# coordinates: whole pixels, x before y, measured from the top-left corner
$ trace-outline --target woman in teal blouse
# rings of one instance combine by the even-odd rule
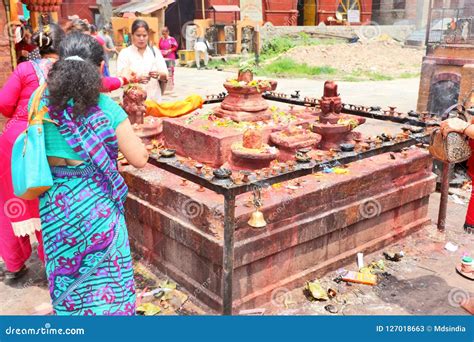
[[[60,60],[53,66],[48,79],[48,87],[39,106],[48,105],[49,118],[58,124],[45,123],[46,150],[54,181],[53,187],[40,198],[40,210],[46,259],[46,269],[54,311],[57,315],[135,315],[135,291],[132,262],[124,213],[124,203],[127,193],[127,186],[116,168],[119,149],[134,167],[145,167],[148,157],[146,149],[135,135],[125,112],[107,96],[100,94],[101,84],[100,67],[103,62],[103,49],[93,37],[74,32],[64,40],[60,49]]]

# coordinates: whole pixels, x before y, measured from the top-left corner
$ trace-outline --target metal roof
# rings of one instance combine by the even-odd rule
[[[214,5],[209,8],[217,12],[240,12],[240,10],[239,6],[233,5]]]
[[[132,1],[123,5],[119,6],[113,10],[114,13],[133,13],[150,14],[159,10],[175,2],[175,0],[149,0],[147,1]]]

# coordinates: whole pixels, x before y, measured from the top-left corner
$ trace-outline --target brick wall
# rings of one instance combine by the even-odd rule
[[[94,8],[97,9],[97,4],[96,0],[64,0],[61,9],[61,18],[67,18],[68,16],[77,15],[83,19],[87,19],[91,23],[95,22],[94,21],[92,9]],[[126,0],[113,0],[112,3],[114,7],[121,5],[130,1]]]
[[[472,103],[472,84],[474,84],[474,50],[468,46],[439,46],[430,55],[425,57],[422,66],[417,109],[419,112],[426,111],[428,107],[430,98],[431,86],[438,81],[443,80],[450,80],[459,83],[461,87],[459,96],[461,104],[464,100],[469,107]]]
[[[10,52],[10,45],[7,37],[3,33],[3,29],[0,35],[0,86],[1,88],[11,73],[12,69],[11,59]],[[4,28],[7,22],[6,12],[3,4],[0,4],[0,27]],[[0,133],[3,128],[4,122],[4,117],[0,114]]]
[[[215,5],[233,5],[240,6],[240,0],[205,0],[204,4],[206,11],[206,18],[214,19],[214,12],[206,10]],[[216,13],[215,17],[217,22],[226,23],[232,23],[235,17],[234,13]],[[202,0],[195,0],[195,9],[196,7],[195,18],[198,19],[202,19]],[[280,1],[282,0],[277,0]]]
[[[404,21],[410,23],[414,23],[417,17],[417,0],[406,0],[405,5],[405,9],[394,9],[393,0],[380,0],[380,9],[374,10],[372,16],[373,20],[379,24],[384,25],[391,25],[395,23],[400,21]]]

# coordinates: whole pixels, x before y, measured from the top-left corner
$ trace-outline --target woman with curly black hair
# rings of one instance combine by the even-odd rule
[[[54,186],[39,199],[46,258],[46,269],[54,311],[57,315],[133,315],[135,311],[135,290],[132,263],[124,214],[124,203],[127,193],[127,187],[117,168],[117,155],[120,150],[134,167],[143,167],[147,164],[148,154],[140,139],[136,137],[125,112],[110,98],[100,93],[101,87],[100,67],[104,63],[102,46],[92,37],[78,33],[72,33],[65,38],[60,48],[60,59],[53,67],[50,73],[47,86],[37,91],[45,91],[38,109],[48,106],[46,118],[56,121],[57,125],[48,122],[44,123],[46,150],[54,181]]]
[[[9,119],[0,137],[0,208],[5,209],[0,211],[0,255],[5,263],[6,269],[1,276],[8,282],[14,282],[26,273],[25,261],[29,259],[32,251],[29,237],[36,236],[38,243],[38,256],[43,261],[43,249],[41,235],[41,226],[38,209],[38,200],[24,200],[14,196],[11,171],[11,159],[13,144],[18,137],[26,128],[28,124],[28,115],[27,106],[31,95],[39,86],[45,82],[49,71],[54,63],[58,58],[59,45],[64,36],[64,32],[59,26],[52,24],[44,30],[36,32],[31,39],[39,48],[41,58],[33,61],[27,61],[19,64],[0,91],[0,113]]]

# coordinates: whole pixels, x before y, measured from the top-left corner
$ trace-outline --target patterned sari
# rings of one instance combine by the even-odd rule
[[[71,147],[86,162],[77,167],[52,167],[54,186],[40,198],[40,212],[42,221],[46,261],[46,270],[55,313],[59,315],[135,315],[135,289],[133,277],[133,269],[123,205],[128,191],[123,179],[118,172],[116,164],[118,148],[115,132],[104,113],[96,106],[89,115],[77,118],[72,117],[72,107],[59,114],[50,108],[50,117],[59,123],[59,131]]]

